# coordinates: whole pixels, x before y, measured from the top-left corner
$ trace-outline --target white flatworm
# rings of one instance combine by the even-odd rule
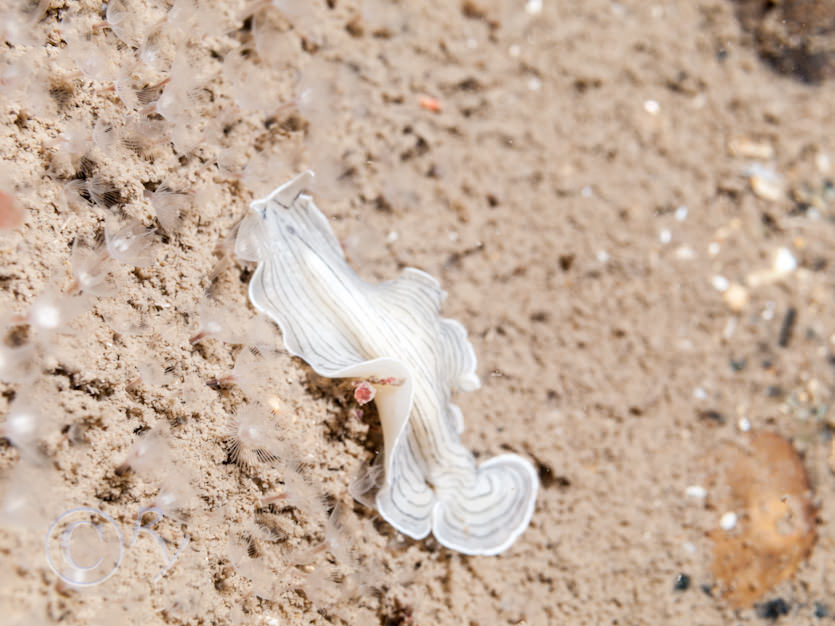
[[[381,516],[400,531],[418,540],[432,532],[443,546],[468,554],[495,555],[509,547],[530,523],[538,488],[538,479],[531,462],[515,454],[502,454],[478,465],[459,437],[463,423],[460,409],[451,403],[451,391],[478,389],[475,354],[462,324],[439,316],[445,294],[432,276],[413,268],[406,268],[398,279],[374,285],[363,281],[350,267],[326,219],[304,191],[311,186],[313,172],[304,172],[251,205],[251,211],[239,227],[235,248],[240,258],[258,263],[248,288],[252,304],[279,324],[287,350],[306,361],[321,377],[379,379],[393,377],[403,381],[398,385],[379,385],[375,398],[384,436],[384,479],[374,501]]]

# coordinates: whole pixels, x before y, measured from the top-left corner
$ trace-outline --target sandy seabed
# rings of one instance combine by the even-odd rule
[[[789,623],[816,623],[835,610],[831,393],[835,359],[835,190],[835,83],[806,84],[763,64],[728,0],[649,2],[496,2],[252,2],[56,1],[10,7],[3,23],[0,149],[4,232],[0,233],[0,307],[5,313],[0,412],[0,615],[6,624],[695,624],[760,623],[771,615]],[[350,387],[316,377],[305,364],[281,351],[280,331],[256,319],[245,290],[253,267],[229,256],[229,237],[250,202],[306,167],[316,171],[315,201],[329,219],[352,266],[369,281],[392,279],[407,265],[432,273],[449,293],[442,313],[465,324],[478,357],[483,389],[454,398],[464,411],[464,442],[481,459],[510,450],[534,461],[542,483],[530,528],[500,557],[470,557],[400,535],[347,491],[381,446],[374,409],[357,414]],[[766,431],[789,440],[809,524],[788,564],[772,554],[786,578],[739,603],[713,557],[725,534],[749,532],[756,514],[730,505],[742,497],[714,461],[719,449],[747,449],[752,434]],[[286,457],[234,464],[227,437],[252,406],[265,410]],[[82,521],[74,559],[91,567],[86,588],[76,585],[59,538],[73,520]],[[784,466],[754,453],[751,472],[780,473]],[[134,235],[119,255],[112,242],[125,226]],[[121,558],[96,552],[122,546]],[[106,237],[115,258],[100,255]],[[103,282],[83,282],[85,269]]]

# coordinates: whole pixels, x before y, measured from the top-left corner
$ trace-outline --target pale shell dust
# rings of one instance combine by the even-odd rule
[[[835,177],[831,31],[796,33],[791,21],[814,4],[823,25],[827,3],[777,2],[782,34],[823,51],[819,67],[793,57],[801,82],[765,48],[753,2],[414,2],[339,0],[251,2],[55,1],[6,3],[0,13],[0,324],[0,612],[10,624],[441,624],[760,623],[775,616],[805,624],[831,612],[835,448],[833,444]],[[478,364],[450,389],[481,389],[442,397],[449,439],[479,468],[497,459],[515,459],[539,486],[534,505],[484,544],[473,547],[474,527],[444,535],[422,512],[414,528],[379,507],[386,477],[386,401],[407,385],[406,371],[366,371],[354,379],[330,379],[288,352],[278,327],[247,297],[260,249],[234,239],[251,203],[308,168],[317,174],[310,190],[350,268],[369,285],[397,279],[409,266],[436,279],[447,295],[439,315],[459,322]],[[792,547],[790,576],[764,578],[762,595],[738,609],[727,600],[736,591],[714,577],[714,538],[724,537],[727,563],[742,563],[735,538],[753,536],[749,510],[706,459],[720,446],[738,447],[765,430],[786,438],[810,523]],[[417,455],[429,494],[443,493],[450,474]],[[754,492],[775,470],[754,458],[745,468]],[[781,521],[781,498],[767,493],[775,508],[759,524]]]

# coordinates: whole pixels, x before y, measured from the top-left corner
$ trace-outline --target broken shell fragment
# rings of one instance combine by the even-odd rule
[[[732,156],[767,161],[775,157],[774,147],[768,142],[763,140],[756,140],[746,137],[734,137],[728,143],[728,151]]]
[[[723,294],[723,299],[730,310],[736,313],[743,311],[747,305],[748,301],[748,292],[746,288],[737,283],[731,283]]]
[[[816,538],[816,511],[812,503],[810,486],[805,469],[792,443],[775,433],[751,431],[742,446],[728,446],[720,452],[718,467],[723,471],[718,484],[710,493],[724,493],[725,497],[717,497],[717,505],[730,512],[721,517],[719,527],[707,533],[713,541],[713,571],[724,597],[735,607],[750,606],[782,581],[792,577],[800,565],[810,554]]]
[[[785,183],[782,177],[774,171],[759,167],[754,170],[749,177],[749,182],[751,189],[755,195],[762,199],[767,200],[772,202],[776,202],[784,198],[786,194]]]

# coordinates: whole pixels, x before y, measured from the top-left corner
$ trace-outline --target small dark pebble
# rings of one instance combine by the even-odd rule
[[[777,620],[780,616],[787,615],[790,610],[790,606],[781,598],[777,598],[764,603],[756,605],[757,615],[764,619],[769,619],[773,621]]]
[[[829,263],[827,259],[823,257],[816,257],[810,262],[810,266],[813,271],[818,272],[823,271],[827,268]]]
[[[730,361],[730,366],[733,371],[736,372],[742,371],[746,366],[747,362],[746,358],[735,359],[731,358]]]
[[[766,391],[767,398],[774,398],[779,397],[783,395],[783,389],[779,386],[773,385],[769,385]]]
[[[674,585],[674,590],[681,592],[685,591],[690,588],[691,580],[690,576],[684,573],[679,573],[675,580]]]
[[[824,604],[820,602],[815,602],[814,615],[817,618],[824,618],[829,617],[830,613],[828,607]]]
[[[764,211],[761,214],[761,220],[762,224],[770,230],[777,230],[778,226],[776,218],[770,213]]]
[[[712,588],[710,585],[706,584],[701,584],[700,587],[701,591],[706,595],[710,597],[713,597],[713,593]]]
[[[698,414],[699,419],[713,421],[720,424],[724,424],[727,421],[724,415],[718,411],[710,409],[701,411]]]

